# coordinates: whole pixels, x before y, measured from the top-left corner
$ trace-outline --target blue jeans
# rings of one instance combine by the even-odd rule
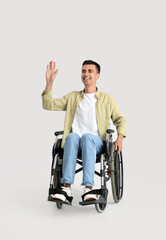
[[[74,180],[75,172],[77,157],[78,153],[81,151],[82,155],[83,173],[83,180],[81,185],[88,186],[93,186],[94,184],[94,175],[96,159],[96,154],[103,153],[105,152],[106,146],[105,141],[100,137],[89,133],[83,134],[81,138],[80,137],[77,133],[71,133],[66,137],[65,141],[63,159],[63,165],[62,170],[63,174],[62,183],[66,183],[73,184]]]

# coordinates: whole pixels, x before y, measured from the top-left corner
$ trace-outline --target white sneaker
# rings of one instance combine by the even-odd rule
[[[64,201],[68,201],[66,198],[63,194],[55,193],[57,194],[52,194],[51,197],[55,199],[58,199]],[[66,192],[69,197],[72,197],[72,193],[71,188],[67,187],[62,187],[62,190]]]
[[[84,201],[89,200],[97,200],[98,199],[98,195],[94,194],[88,194],[84,197]],[[84,194],[92,190],[93,189],[89,189],[88,187],[85,187],[84,190]]]

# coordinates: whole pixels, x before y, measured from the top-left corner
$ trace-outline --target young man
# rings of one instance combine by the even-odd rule
[[[104,92],[100,92],[96,86],[96,83],[100,76],[100,65],[92,60],[85,60],[82,65],[82,70],[81,79],[85,87],[83,91],[74,91],[58,99],[52,99],[52,88],[54,80],[58,72],[56,68],[56,63],[52,61],[47,65],[46,78],[46,87],[42,94],[43,108],[49,110],[62,111],[66,111],[66,114],[64,128],[64,132],[61,146],[64,150],[63,159],[63,176],[62,183],[64,183],[63,191],[67,193],[68,196],[72,196],[71,185],[74,181],[75,170],[78,152],[81,151],[82,155],[83,169],[83,178],[82,185],[85,186],[84,193],[91,191],[94,184],[94,175],[96,158],[96,154],[105,152],[106,130],[110,128],[110,117],[117,129],[118,136],[115,142],[115,150],[118,148],[119,153],[122,148],[122,141],[126,134],[126,121],[121,113],[114,97]],[[65,201],[66,201],[66,197],[62,194],[56,194],[51,197]],[[84,201],[92,199],[97,199],[98,196],[93,194],[89,194],[85,196]]]

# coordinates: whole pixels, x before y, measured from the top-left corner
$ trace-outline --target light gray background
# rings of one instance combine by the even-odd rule
[[[0,238],[4,240],[9,239],[53,239],[62,236],[58,239],[72,238],[91,239],[107,238],[116,239],[157,239],[162,240],[166,238],[165,227],[166,198],[165,189],[166,178],[165,173],[165,140],[166,116],[165,112],[166,50],[166,6],[165,1],[158,0],[121,1],[99,0],[41,1],[1,1],[0,8],[1,40],[0,49],[1,85],[0,104],[1,117],[0,186]],[[51,157],[51,151],[54,140],[54,131],[63,129],[65,112],[46,111],[42,109],[41,100],[41,93],[45,87],[45,74],[46,66],[51,59],[57,62],[59,72],[54,84],[53,95],[58,98],[71,91],[83,89],[83,85],[80,77],[81,64],[86,59],[91,59],[99,62],[102,68],[101,76],[97,84],[100,90],[112,94],[116,99],[122,112],[127,120],[127,135],[123,147],[125,176],[124,195],[121,203],[113,204],[111,189],[109,185],[108,206],[103,214],[98,214],[93,206],[83,207],[78,204],[82,193],[81,180],[81,172],[76,178],[73,187],[74,198],[72,207],[65,206],[59,211],[54,203],[47,202],[47,197],[50,177]]]

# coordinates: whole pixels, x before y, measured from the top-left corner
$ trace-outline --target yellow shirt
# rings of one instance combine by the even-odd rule
[[[117,131],[117,133],[122,133],[125,138],[126,136],[126,121],[124,117],[121,113],[114,97],[110,94],[99,91],[97,87],[97,90],[95,94],[95,96],[97,100],[96,105],[97,123],[99,132],[99,136],[105,140],[106,140],[106,130],[111,128],[110,127],[110,118],[112,119],[113,123],[116,127]],[[84,96],[83,92],[84,90],[80,91],[73,91],[65,95],[61,98],[55,100],[52,96],[52,92],[50,92],[46,94],[44,94],[44,90],[41,95],[42,97],[42,102],[43,108],[47,110],[58,111],[66,111],[64,127],[64,131],[62,141],[61,147],[64,148],[64,146],[65,140],[69,133],[72,132],[72,125],[77,107],[83,98]]]

